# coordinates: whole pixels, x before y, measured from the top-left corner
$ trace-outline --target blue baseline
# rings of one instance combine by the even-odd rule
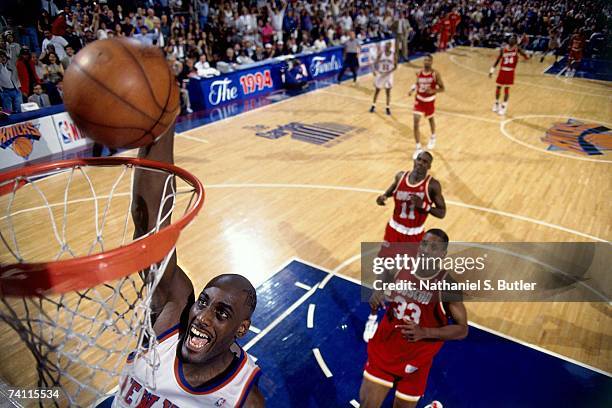
[[[612,81],[612,61],[601,59],[584,58],[581,62],[576,72],[575,76],[581,78],[592,79],[606,81]],[[564,69],[567,65],[568,58],[564,57],[549,67],[545,72],[547,74],[556,75]]]
[[[316,291],[250,348],[248,352],[256,357],[263,373],[259,384],[269,407],[350,407],[350,400],[357,399],[366,357],[366,345],[362,339],[362,332],[370,307],[361,300],[361,286],[335,275],[324,288]],[[435,359],[429,378],[427,391],[417,407],[422,407],[433,400],[439,400],[447,407],[486,407],[507,408],[578,407],[587,408],[612,407],[612,379],[608,376],[477,328],[472,327],[466,340],[447,342]],[[298,261],[292,261],[258,288],[258,306],[252,320],[254,326],[262,330],[285,312],[287,308],[308,292],[294,285],[296,281],[312,286],[323,280],[329,273]],[[316,361],[312,351],[315,347],[319,349],[332,374],[331,379],[326,377]],[[306,327],[308,306],[315,303],[314,326],[311,330]],[[246,345],[256,334],[250,333],[240,344]],[[391,394],[383,406],[392,407]]]

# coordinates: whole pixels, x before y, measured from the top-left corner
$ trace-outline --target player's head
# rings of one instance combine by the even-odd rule
[[[245,335],[249,329],[251,316],[257,304],[256,292],[250,281],[241,275],[233,274],[225,274],[213,278],[206,286],[189,310],[188,322],[182,340],[180,356],[183,361],[189,363],[204,363],[226,352],[236,339]]]
[[[433,157],[431,153],[427,151],[422,151],[417,157],[414,161],[414,170],[418,173],[426,173],[431,167],[433,161]]]
[[[443,230],[434,228],[427,231],[419,245],[418,254],[419,257],[432,258],[444,258],[446,255],[449,241],[449,237]]]
[[[511,35],[508,41],[509,45],[511,46],[515,46],[517,43],[517,39],[516,35]]]
[[[432,67],[433,61],[433,56],[430,54],[426,54],[424,58],[424,66],[426,69],[430,69]]]

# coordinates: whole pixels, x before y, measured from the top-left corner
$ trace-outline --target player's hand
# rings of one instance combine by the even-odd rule
[[[378,291],[374,290],[369,300],[369,302],[371,309],[372,314],[375,314],[378,310],[380,308],[385,308],[385,296],[383,291]]]
[[[387,196],[383,194],[381,195],[379,195],[376,200],[376,203],[381,206],[385,206],[385,202],[387,198]]]
[[[489,71],[488,77],[491,78],[492,78],[493,73],[495,72],[495,68],[491,67]]]
[[[421,328],[420,326],[413,322],[410,321],[405,324],[401,325],[396,325],[395,328],[401,331],[402,336],[408,341],[413,342],[419,341],[427,338],[427,334],[425,329]]]
[[[417,195],[414,194],[410,196],[410,200],[412,204],[415,208],[419,208],[419,209],[423,207],[423,199]]]
[[[409,98],[413,93],[413,92],[411,89],[408,93]]]

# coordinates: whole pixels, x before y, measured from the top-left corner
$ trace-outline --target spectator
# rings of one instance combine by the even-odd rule
[[[315,52],[316,51],[320,51],[326,48],[327,46],[325,39],[325,35],[321,33],[319,36],[319,38],[315,40],[314,45]]]
[[[261,42],[264,44],[270,43],[273,41],[274,33],[274,29],[271,23],[269,17],[266,21],[265,25],[262,27],[260,32],[261,36]]]
[[[41,108],[51,106],[50,100],[48,94],[44,93],[41,85],[37,83],[33,88],[33,93],[28,97],[28,102],[33,102],[37,104]]]
[[[65,47],[69,44],[63,37],[56,36],[52,34],[50,30],[46,29],[43,34],[45,38],[42,43],[43,54],[41,54],[41,60],[46,55],[49,45],[53,45],[55,54],[60,60],[66,57]]]
[[[21,113],[22,95],[20,88],[20,83],[15,69],[10,66],[8,56],[4,51],[0,51],[0,98],[2,102],[2,107],[5,112],[12,113]]]
[[[61,61],[62,67],[63,65],[64,70],[66,70],[72,61],[74,57],[74,50],[69,44],[65,49],[66,53],[66,57],[64,57]]]
[[[195,67],[196,73],[198,77],[207,78],[215,76],[220,75],[219,71],[211,67],[209,63],[205,54],[202,54],[199,59],[199,62],[195,63]]]
[[[158,34],[154,31],[150,32],[147,25],[143,25],[140,30],[140,33],[134,35],[133,37],[142,44],[148,46],[152,46],[157,42],[158,38]],[[183,50],[181,56],[185,55],[184,44],[183,45]]]
[[[46,62],[44,62],[45,70],[43,79],[46,84],[46,90],[50,97],[53,104],[62,103],[56,86],[59,82],[63,80],[64,74],[64,70],[56,54],[50,51],[46,58]]]
[[[67,42],[67,46],[71,47],[75,53],[79,51],[83,46],[82,41],[80,37],[74,33],[73,28],[72,26],[68,25],[66,28],[66,32],[64,36],[64,38]]]
[[[18,76],[21,86],[20,88],[23,95],[27,96],[31,94],[35,85],[42,83],[36,72],[35,64],[32,58],[32,55],[28,47],[23,47],[16,65]]]
[[[45,71],[45,67],[44,65],[37,56],[36,54],[31,54],[31,62],[35,70],[36,76],[42,81],[44,77]]]

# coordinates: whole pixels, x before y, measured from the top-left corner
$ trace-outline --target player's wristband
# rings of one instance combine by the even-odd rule
[[[489,71],[490,74],[493,74],[495,71],[495,67],[491,67]]]
[[[410,92],[414,92],[416,89],[416,84],[413,84],[411,88],[410,87]]]

